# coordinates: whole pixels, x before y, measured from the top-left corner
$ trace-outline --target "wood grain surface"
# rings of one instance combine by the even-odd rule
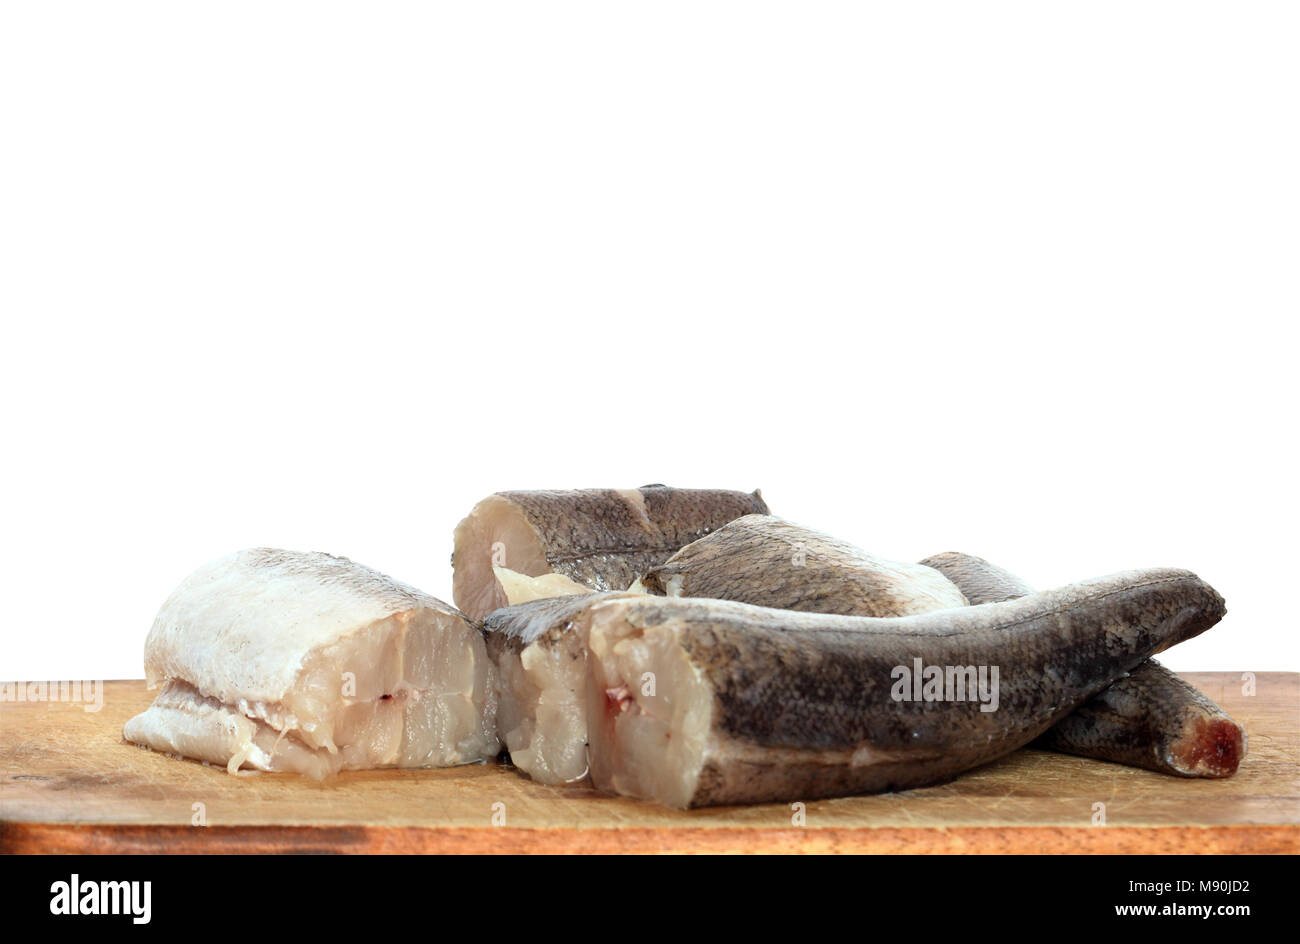
[[[809,802],[798,826],[791,804],[775,804],[681,812],[593,792],[582,786],[550,787],[534,783],[505,765],[487,764],[440,770],[348,772],[320,784],[290,775],[251,773],[230,776],[224,770],[143,750],[120,740],[121,724],[152,701],[142,681],[106,682],[100,711],[65,702],[0,702],[0,852],[658,852],[1117,853],[1300,853],[1300,673],[1260,673],[1254,695],[1242,694],[1242,673],[1222,672],[1185,676],[1247,727],[1249,751],[1236,777],[1221,781],[1187,780],[1100,762],[1025,749],[943,786],[891,794]],[[1093,825],[1097,803],[1105,804],[1105,825]]]

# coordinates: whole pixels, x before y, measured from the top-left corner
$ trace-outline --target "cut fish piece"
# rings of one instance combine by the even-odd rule
[[[1090,699],[1032,743],[1035,747],[1148,769],[1176,776],[1214,778],[1233,776],[1247,750],[1245,729],[1203,693],[1152,658]],[[1008,601],[1034,592],[1021,578],[979,557],[949,551],[921,562],[942,571],[964,592],[972,604]]]
[[[627,490],[517,491],[496,493],[479,502],[455,530],[453,596],[458,607],[474,620],[510,603],[492,568],[504,568],[532,578],[554,573],[595,591],[624,590],[646,570],[664,561],[679,549],[741,515],[769,512],[760,494],[708,489],[680,489],[656,485]]]
[[[841,540],[770,515],[751,515],[735,519],[680,550],[664,563],[648,570],[639,581],[647,592],[660,595],[728,600],[780,609],[872,617],[902,616],[967,605],[966,597],[946,576],[929,566],[881,559]]]
[[[512,764],[536,780],[552,784],[583,780],[587,773],[587,728],[585,693],[586,627],[575,617],[598,601],[626,597],[627,593],[609,592],[535,600],[493,611],[483,622],[488,652],[495,665],[499,691],[498,736],[510,754]]]
[[[460,612],[430,596],[344,558],[264,548],[242,551],[201,567],[174,591],[156,617],[145,646],[146,677],[151,687],[164,686],[151,708],[126,723],[123,734],[127,741],[237,769],[286,770],[318,777],[344,769],[457,765],[482,760],[496,754],[494,673],[480,632]]]
[[[791,612],[716,600],[637,597],[597,602],[578,615],[590,632],[586,688],[591,778],[598,789],[680,807],[798,800],[917,787],[938,783],[1025,745],[1090,697],[1156,652],[1200,633],[1222,618],[1223,598],[1186,570],[1132,571],[1002,603],[882,619]]]

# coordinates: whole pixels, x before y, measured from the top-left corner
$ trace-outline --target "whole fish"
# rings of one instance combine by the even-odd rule
[[[1033,746],[1081,756],[1120,763],[1184,777],[1219,778],[1233,776],[1248,748],[1245,729],[1199,690],[1152,658],[1134,668],[1128,676],[1116,680],[1042,735]],[[972,604],[1006,601],[1033,593],[1032,588],[1017,576],[978,557],[948,551],[921,562],[940,571],[961,589]]]
[[[324,554],[262,548],[242,551],[202,566],[179,585],[159,610],[144,647],[148,686],[163,688],[150,708],[127,722],[122,733],[126,741],[228,767],[292,771],[319,778],[343,769],[456,765],[486,759],[497,753],[493,672],[480,631],[458,611],[430,596],[347,559]]]
[[[511,602],[498,576],[503,569],[532,578],[554,573],[566,579],[560,587],[562,593],[582,588],[598,591],[626,590],[643,572],[667,559],[680,548],[737,517],[769,511],[758,490],[752,493],[710,489],[681,489],[652,484],[635,490],[593,489],[565,491],[513,491],[496,493],[479,502],[455,529],[453,597],[459,609],[475,620]]]
[[[589,634],[587,701],[591,778],[597,788],[678,807],[798,800],[909,788],[939,783],[1027,744],[1092,696],[1153,654],[1210,628],[1224,613],[1223,599],[1207,584],[1186,570],[1130,571],[1002,603],[879,619],[793,612],[724,601],[639,596],[598,602],[578,614]]]

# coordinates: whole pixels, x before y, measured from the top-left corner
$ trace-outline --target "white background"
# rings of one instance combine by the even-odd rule
[[[499,488],[669,485],[762,488],[774,512],[902,560],[953,548],[984,555],[1044,587],[1139,565],[1188,566],[1220,588],[1231,609],[1223,624],[1166,656],[1179,669],[1300,670],[1296,594],[1295,335],[1300,303],[1300,20],[1294,3],[669,3],[641,4],[9,3],[0,8],[0,399],[3,416],[0,678],[140,677],[142,640],[161,600],[198,563],[258,544],[342,553],[449,598],[451,528],[476,500]]]

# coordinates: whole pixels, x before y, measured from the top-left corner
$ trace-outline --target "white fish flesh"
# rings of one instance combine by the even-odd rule
[[[534,779],[549,784],[575,782],[587,777],[586,636],[585,623],[578,618],[584,610],[601,601],[626,597],[629,593],[607,592],[530,600],[494,611],[483,622],[488,652],[494,663],[499,690],[498,733],[515,767]]]

